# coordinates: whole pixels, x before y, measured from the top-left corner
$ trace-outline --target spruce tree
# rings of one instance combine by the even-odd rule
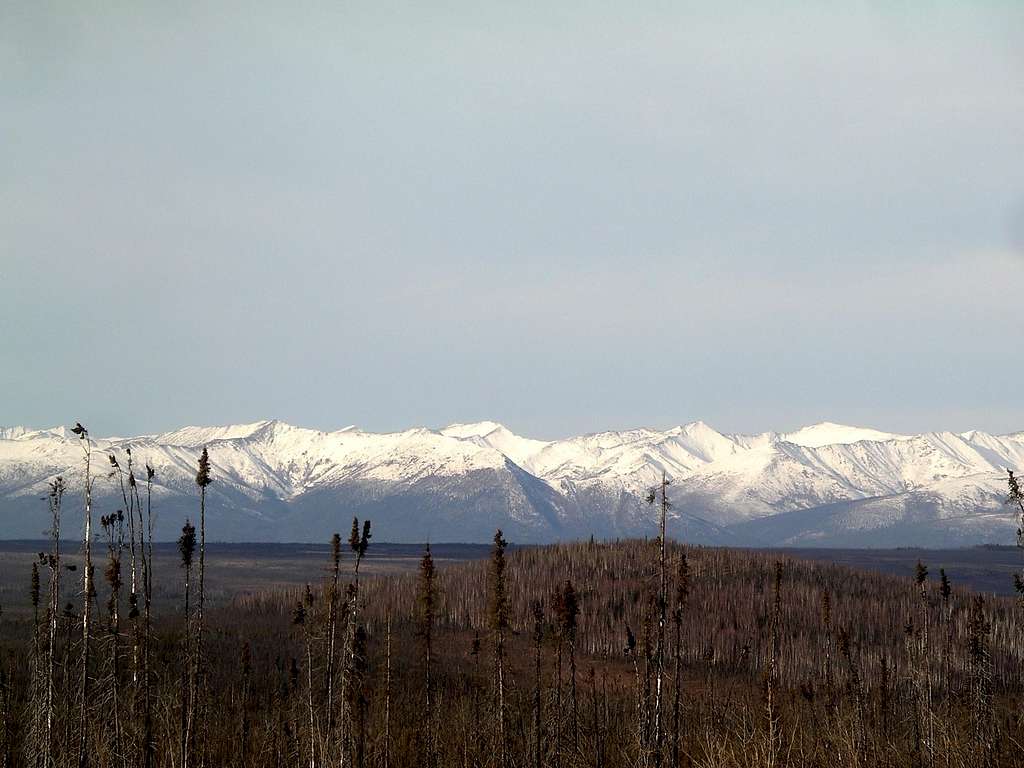
[[[420,563],[417,588],[416,611],[416,625],[417,635],[422,645],[424,672],[425,705],[423,713],[422,729],[424,749],[424,764],[429,768],[434,765],[436,750],[434,720],[434,705],[432,671],[433,641],[433,631],[436,614],[435,568],[428,542]]]
[[[505,645],[509,622],[509,608],[507,595],[505,551],[507,544],[499,528],[494,536],[489,578],[489,593],[488,616],[493,640],[494,666],[494,688],[495,694],[498,764],[499,768],[508,768],[509,764],[508,754],[506,696],[506,650]]]
[[[177,543],[181,566],[184,570],[184,630],[183,649],[181,665],[181,693],[180,764],[182,768],[190,768],[192,755],[192,727],[194,696],[192,689],[194,682],[191,672],[193,665],[193,632],[190,608],[191,576],[196,542],[196,530],[187,519]]]
[[[685,611],[689,600],[690,590],[690,572],[686,552],[681,552],[676,579],[676,586],[675,605],[672,617],[675,632],[674,653],[673,717],[672,766],[678,766],[681,746],[680,729],[680,716],[682,685],[682,627]]]
[[[534,648],[534,689],[533,693],[534,761],[535,768],[541,768],[542,762],[542,710],[541,687],[542,649],[543,644],[545,624],[543,605],[540,600],[532,600],[531,605],[531,611],[533,618],[533,629],[532,636]]]
[[[561,597],[556,606],[560,635],[568,650],[570,673],[569,702],[572,722],[573,755],[579,752],[578,706],[576,684],[576,664],[575,653],[577,622],[579,611],[576,593],[571,581],[566,580],[561,591]]]
[[[331,538],[331,578],[328,590],[328,630],[326,684],[326,736],[329,744],[333,736],[335,708],[335,685],[337,658],[337,632],[341,552],[341,541],[340,536],[336,531]]]
[[[204,643],[205,619],[204,615],[205,597],[205,523],[206,489],[213,482],[208,451],[205,446],[198,462],[198,468],[195,480],[200,492],[198,585],[195,638],[192,664],[190,694],[192,698],[190,709],[190,715],[196,723],[206,724],[208,720],[203,714],[204,700],[202,696],[205,690]],[[203,739],[199,740],[201,750],[203,747]],[[191,739],[195,740],[196,734],[192,734]]]
[[[1024,550],[1024,493],[1014,472],[1011,469],[1008,473],[1009,496],[1007,502],[1017,507],[1019,514],[1019,523],[1017,529],[1017,546]],[[1015,573],[1013,577],[1015,590],[1022,603],[1024,603],[1024,570],[1020,573]]]

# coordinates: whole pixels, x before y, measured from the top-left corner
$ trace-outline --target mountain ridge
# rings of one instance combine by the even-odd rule
[[[137,462],[150,462],[157,471],[155,491],[160,536],[171,537],[191,509],[195,456],[208,446],[217,483],[211,486],[210,534],[229,540],[319,539],[340,528],[353,510],[372,518],[381,538],[403,542],[423,535],[469,541],[486,540],[485,532],[500,526],[527,543],[595,535],[601,537],[653,535],[656,514],[643,503],[644,494],[665,474],[673,480],[673,530],[700,543],[841,545],[852,538],[873,545],[913,544],[915,537],[984,544],[1016,531],[1012,510],[1003,505],[1005,469],[1024,465],[1024,433],[936,432],[908,435],[823,421],[788,433],[726,434],[699,420],[664,430],[648,428],[595,432],[554,441],[520,436],[496,421],[452,424],[438,429],[415,427],[398,432],[376,433],[349,426],[331,432],[307,428],[272,419],[243,424],[187,427],[155,434],[92,439],[93,450],[123,458],[130,447]],[[0,426],[0,519],[15,537],[40,533],[40,499],[54,477],[61,473],[73,488],[81,482],[82,442],[65,427],[42,429]],[[99,503],[118,503],[105,478],[97,484]]]

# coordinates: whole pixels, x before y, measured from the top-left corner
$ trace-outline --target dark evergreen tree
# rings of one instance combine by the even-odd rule
[[[422,727],[422,739],[424,747],[424,765],[428,768],[433,768],[436,752],[436,729],[434,713],[433,681],[432,677],[434,624],[436,619],[437,599],[435,580],[435,568],[429,544],[427,544],[419,566],[419,576],[417,585],[416,616],[416,631],[422,647],[424,676],[424,705]]]
[[[494,684],[496,711],[496,728],[498,767],[509,768],[508,752],[506,696],[506,635],[509,625],[509,609],[506,579],[506,566],[505,551],[507,544],[500,529],[494,535],[490,572],[488,615],[492,635],[494,654]]]
[[[181,668],[180,741],[180,766],[187,768],[192,765],[193,715],[194,695],[192,691],[194,680],[192,676],[194,647],[194,632],[190,605],[192,568],[196,544],[196,529],[187,519],[177,543],[181,566],[184,570],[184,634],[182,646]]]

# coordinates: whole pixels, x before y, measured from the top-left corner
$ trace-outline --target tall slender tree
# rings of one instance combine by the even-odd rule
[[[1019,514],[1019,522],[1017,530],[1017,546],[1024,551],[1024,495],[1018,479],[1013,471],[1009,469],[1008,474],[1009,495],[1008,502],[1016,507]],[[1015,590],[1020,600],[1024,603],[1024,570],[1020,573],[1015,573],[1013,577]]]
[[[123,534],[124,514],[122,509],[110,515],[101,516],[101,526],[107,537],[108,557],[107,566],[104,574],[109,590],[107,609],[110,656],[110,670],[109,681],[112,704],[111,709],[112,731],[112,747],[115,754],[122,754],[122,699],[120,685],[120,596],[122,584],[121,567],[121,557],[123,550]]]
[[[561,768],[564,748],[563,739],[564,726],[563,697],[563,663],[564,639],[558,619],[562,610],[563,590],[559,587],[554,590],[552,601],[554,620],[553,635],[555,646],[555,703],[553,716],[554,734],[554,762],[555,768]]]
[[[355,635],[359,622],[359,572],[362,561],[366,555],[371,537],[371,520],[364,520],[361,530],[358,517],[353,517],[349,540],[349,546],[355,557],[353,569],[353,581],[347,586],[346,599],[347,622],[344,653],[345,663],[342,671],[341,694],[342,711],[341,760],[343,765],[349,750],[348,746],[352,738],[351,727],[351,697],[349,688],[356,663]]]
[[[435,568],[428,542],[420,563],[417,590],[417,634],[422,646],[424,673],[424,687],[425,695],[422,728],[424,751],[424,763],[427,768],[433,768],[436,754],[432,669],[433,653],[433,632],[437,606],[436,601]]]
[[[364,768],[367,736],[367,717],[369,702],[366,687],[366,682],[369,672],[369,660],[367,648],[367,634],[364,626],[360,624],[356,627],[353,639],[353,662],[351,684],[349,688],[350,706],[352,713],[352,768]]]
[[[604,741],[601,729],[601,722],[598,698],[596,684],[596,674],[593,664],[589,668],[588,673],[590,684],[592,712],[592,731],[594,735],[594,764],[595,768],[603,768],[604,762]]]
[[[779,704],[778,700],[780,679],[779,661],[780,655],[782,617],[781,612],[781,597],[784,566],[780,560],[775,566],[773,597],[770,624],[770,639],[769,656],[765,676],[765,700],[767,735],[767,745],[766,766],[773,768],[779,762],[782,743],[781,725],[779,717]]]
[[[79,674],[80,678],[79,693],[80,700],[79,723],[78,762],[79,768],[87,768],[89,761],[89,750],[88,746],[89,730],[88,724],[89,705],[91,700],[89,671],[90,659],[92,600],[94,594],[92,552],[92,498],[93,482],[91,472],[91,442],[88,431],[79,421],[71,431],[78,436],[83,448],[85,468],[84,479],[84,526],[83,545],[84,557],[83,580],[82,638]]]
[[[204,615],[205,599],[205,529],[206,489],[213,481],[208,451],[205,446],[199,458],[195,481],[200,493],[199,535],[198,544],[199,551],[197,597],[194,644],[191,675],[190,694],[191,698],[190,715],[194,725],[205,725],[208,721],[203,712],[205,684],[204,643],[205,621]],[[198,736],[200,750],[204,749],[204,741],[201,734],[194,732],[190,736],[194,743]]]
[[[14,752],[13,746],[12,719],[11,711],[12,707],[11,685],[6,671],[0,662],[0,764],[3,768],[12,765]],[[0,620],[4,611],[0,605]],[[0,629],[2,629],[2,623],[0,623]]]
[[[239,768],[249,768],[250,739],[251,729],[250,710],[252,705],[251,700],[252,659],[250,642],[245,642],[242,647],[240,662],[242,680],[241,687],[241,699],[240,703],[241,715],[241,724],[239,732]]]
[[[1021,488],[1018,480],[1012,470],[1008,470],[1008,478],[1009,492],[1008,503],[1015,505],[1019,516],[1019,522],[1016,534],[1016,543],[1024,554],[1024,492]],[[1024,568],[1021,572],[1013,574],[1014,588],[1021,606],[1024,606]],[[1024,703],[1022,703],[1019,718],[1020,722],[1024,723]]]
[[[44,730],[45,676],[45,664],[42,655],[44,647],[42,640],[42,626],[40,620],[41,588],[40,565],[45,563],[45,555],[39,552],[39,559],[31,563],[30,588],[29,592],[32,609],[31,649],[29,656],[29,709],[26,716],[28,734],[26,741],[27,750],[32,756],[34,762],[40,761],[44,751],[42,744]]]
[[[143,639],[142,630],[139,624],[140,565],[144,567],[145,553],[141,548],[144,537],[141,504],[136,504],[139,500],[134,472],[131,447],[125,447],[127,467],[122,467],[114,453],[107,454],[113,475],[117,478],[128,530],[128,544],[130,572],[128,602],[128,617],[131,622],[132,650],[132,691],[133,699],[137,697],[140,680],[140,671]],[[136,529],[136,515],[140,523]],[[137,535],[139,540],[137,547]]]
[[[51,768],[54,763],[53,751],[54,743],[54,723],[56,715],[56,658],[57,638],[60,615],[60,581],[61,559],[60,541],[61,529],[61,509],[63,496],[66,489],[63,478],[59,476],[50,484],[48,503],[51,518],[50,539],[50,552],[46,558],[50,573],[48,593],[47,621],[48,625],[46,657],[45,721],[43,751],[43,768]]]
[[[541,688],[542,650],[545,631],[545,621],[543,605],[541,601],[536,599],[531,602],[531,611],[533,618],[533,626],[532,637],[534,648],[534,680],[533,703],[534,751],[534,768],[542,768],[542,705]]]
[[[153,536],[152,487],[155,476],[155,469],[146,463],[146,487],[147,491],[146,508],[146,544],[143,576],[144,601],[143,660],[144,688],[143,767],[152,768],[155,761],[155,746],[153,731],[153,693],[151,659],[152,623],[151,607],[152,603]]]
[[[675,633],[675,640],[673,648],[674,661],[673,708],[672,713],[673,721],[672,766],[680,766],[679,760],[681,744],[680,727],[682,683],[682,625],[690,593],[690,570],[685,550],[680,556],[676,579],[676,586],[675,605],[672,616]]]
[[[339,589],[341,554],[341,541],[340,536],[337,532],[332,535],[331,546],[331,577],[328,589],[328,637],[326,681],[326,737],[329,743],[333,738],[335,709],[335,684],[337,660],[337,636]]]
[[[932,654],[930,632],[931,616],[927,566],[919,560],[915,568],[915,582],[918,588],[920,601],[920,621],[918,634],[917,665],[916,673],[918,678],[917,687],[922,727],[922,737],[925,760],[928,766],[933,766],[936,750],[934,728],[933,695],[932,687],[931,658]]]
[[[126,452],[128,466],[127,470],[122,468],[116,456],[112,452],[108,457],[112,473],[117,478],[123,505],[123,513],[128,523],[130,560],[129,604],[132,609],[136,605],[137,595],[138,564],[136,554],[135,507],[135,500],[130,488],[134,483],[134,478],[131,472],[131,450],[129,446]]]
[[[192,729],[194,697],[192,690],[195,680],[192,672],[194,665],[192,657],[194,652],[193,627],[190,604],[192,568],[196,543],[196,529],[187,519],[178,542],[180,564],[184,571],[183,610],[184,616],[184,636],[182,645],[181,680],[180,762],[181,768],[189,768],[192,764]]]
[[[951,721],[950,710],[952,703],[952,657],[954,640],[953,635],[952,608],[952,588],[950,580],[944,569],[940,567],[940,584],[939,593],[941,601],[941,619],[944,629],[943,638],[941,683],[944,687],[944,696],[946,707],[947,721]]]
[[[841,629],[838,638],[838,652],[846,664],[847,687],[848,692],[854,706],[852,722],[852,730],[853,742],[858,764],[867,764],[866,746],[866,700],[859,668],[853,650],[849,633],[845,629]]]
[[[643,688],[639,663],[636,637],[628,622],[624,626],[626,637],[626,643],[623,653],[630,660],[634,673],[635,727],[634,748],[640,756],[642,762],[647,749],[643,703]]]
[[[992,626],[986,614],[984,598],[979,595],[974,598],[971,608],[968,626],[968,650],[970,665],[971,699],[970,703],[972,732],[976,753],[976,764],[981,768],[987,768],[994,763],[995,742],[993,710],[993,686],[989,637]]]
[[[383,756],[382,760],[383,768],[390,768],[391,748],[391,615],[389,611],[386,620],[385,655],[384,727],[383,742]]]
[[[293,624],[301,628],[303,644],[305,654],[306,678],[306,705],[308,722],[309,762],[310,768],[316,768],[317,760],[317,734],[314,701],[313,670],[313,639],[310,625],[312,617],[312,610],[315,601],[309,584],[307,584],[302,600],[298,601],[293,612]]]
[[[571,582],[566,580],[562,588],[560,598],[556,605],[557,616],[561,641],[565,644],[568,651],[568,655],[570,671],[569,678],[569,710],[571,714],[573,757],[574,761],[579,751],[579,736],[578,707],[576,677],[576,657],[575,653],[577,625],[579,610],[576,592]]]
[[[195,480],[200,492],[198,585],[196,624],[196,649],[197,653],[196,664],[196,672],[197,676],[201,674],[201,659],[204,628],[205,580],[205,527],[206,489],[213,481],[208,451],[205,446],[198,461],[198,468]]]
[[[822,591],[821,604],[821,620],[823,653],[822,658],[822,670],[823,684],[826,691],[831,693],[833,676],[832,661],[832,600],[831,593],[826,589]]]
[[[475,630],[469,653],[472,660],[471,695],[472,712],[473,716],[471,720],[475,723],[482,723],[482,718],[480,704],[480,690],[481,686],[480,663],[482,652],[482,645],[479,632]],[[474,766],[479,764],[478,758],[481,745],[475,742],[470,745],[470,764]]]
[[[506,635],[509,625],[509,608],[506,579],[506,566],[505,551],[507,544],[500,529],[494,535],[489,577],[489,598],[488,613],[493,642],[494,666],[494,688],[496,709],[497,763],[499,768],[509,768],[507,729],[506,690]]]
[[[668,597],[667,530],[667,517],[670,504],[667,491],[670,481],[663,470],[660,486],[659,543],[659,591],[657,600],[658,614],[658,623],[655,650],[655,697],[653,717],[654,723],[654,765],[659,768],[662,762],[663,728],[662,717],[665,668],[665,647]]]

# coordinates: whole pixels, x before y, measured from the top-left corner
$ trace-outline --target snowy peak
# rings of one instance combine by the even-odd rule
[[[216,441],[249,438],[261,431],[277,423],[273,420],[266,420],[247,424],[210,427],[188,426],[173,431],[152,436],[154,442],[165,445],[174,445],[184,447],[200,447]]]
[[[61,426],[45,429],[37,429],[24,426],[10,426],[8,427],[0,426],[0,440],[27,440],[43,438],[78,439],[70,431],[67,427]]]
[[[492,421],[482,421],[473,423],[458,423],[450,425],[440,430],[441,434],[452,437],[461,438],[481,437],[482,438],[498,430],[508,431],[502,424]]]
[[[735,439],[726,436],[701,421],[697,421],[678,427],[668,432],[672,439],[691,455],[705,462],[713,462],[735,454],[740,448]]]
[[[549,444],[545,441],[522,437],[513,433],[502,424],[490,420],[471,424],[453,424],[440,430],[440,434],[453,438],[472,441],[489,447],[503,454],[521,467],[527,468],[533,458]]]
[[[884,432],[878,430],[845,425],[829,422],[821,423],[805,427],[793,432],[780,435],[781,440],[805,447],[816,448],[829,445],[848,444],[865,441],[872,442],[881,442],[893,440],[907,440],[908,436]]]

